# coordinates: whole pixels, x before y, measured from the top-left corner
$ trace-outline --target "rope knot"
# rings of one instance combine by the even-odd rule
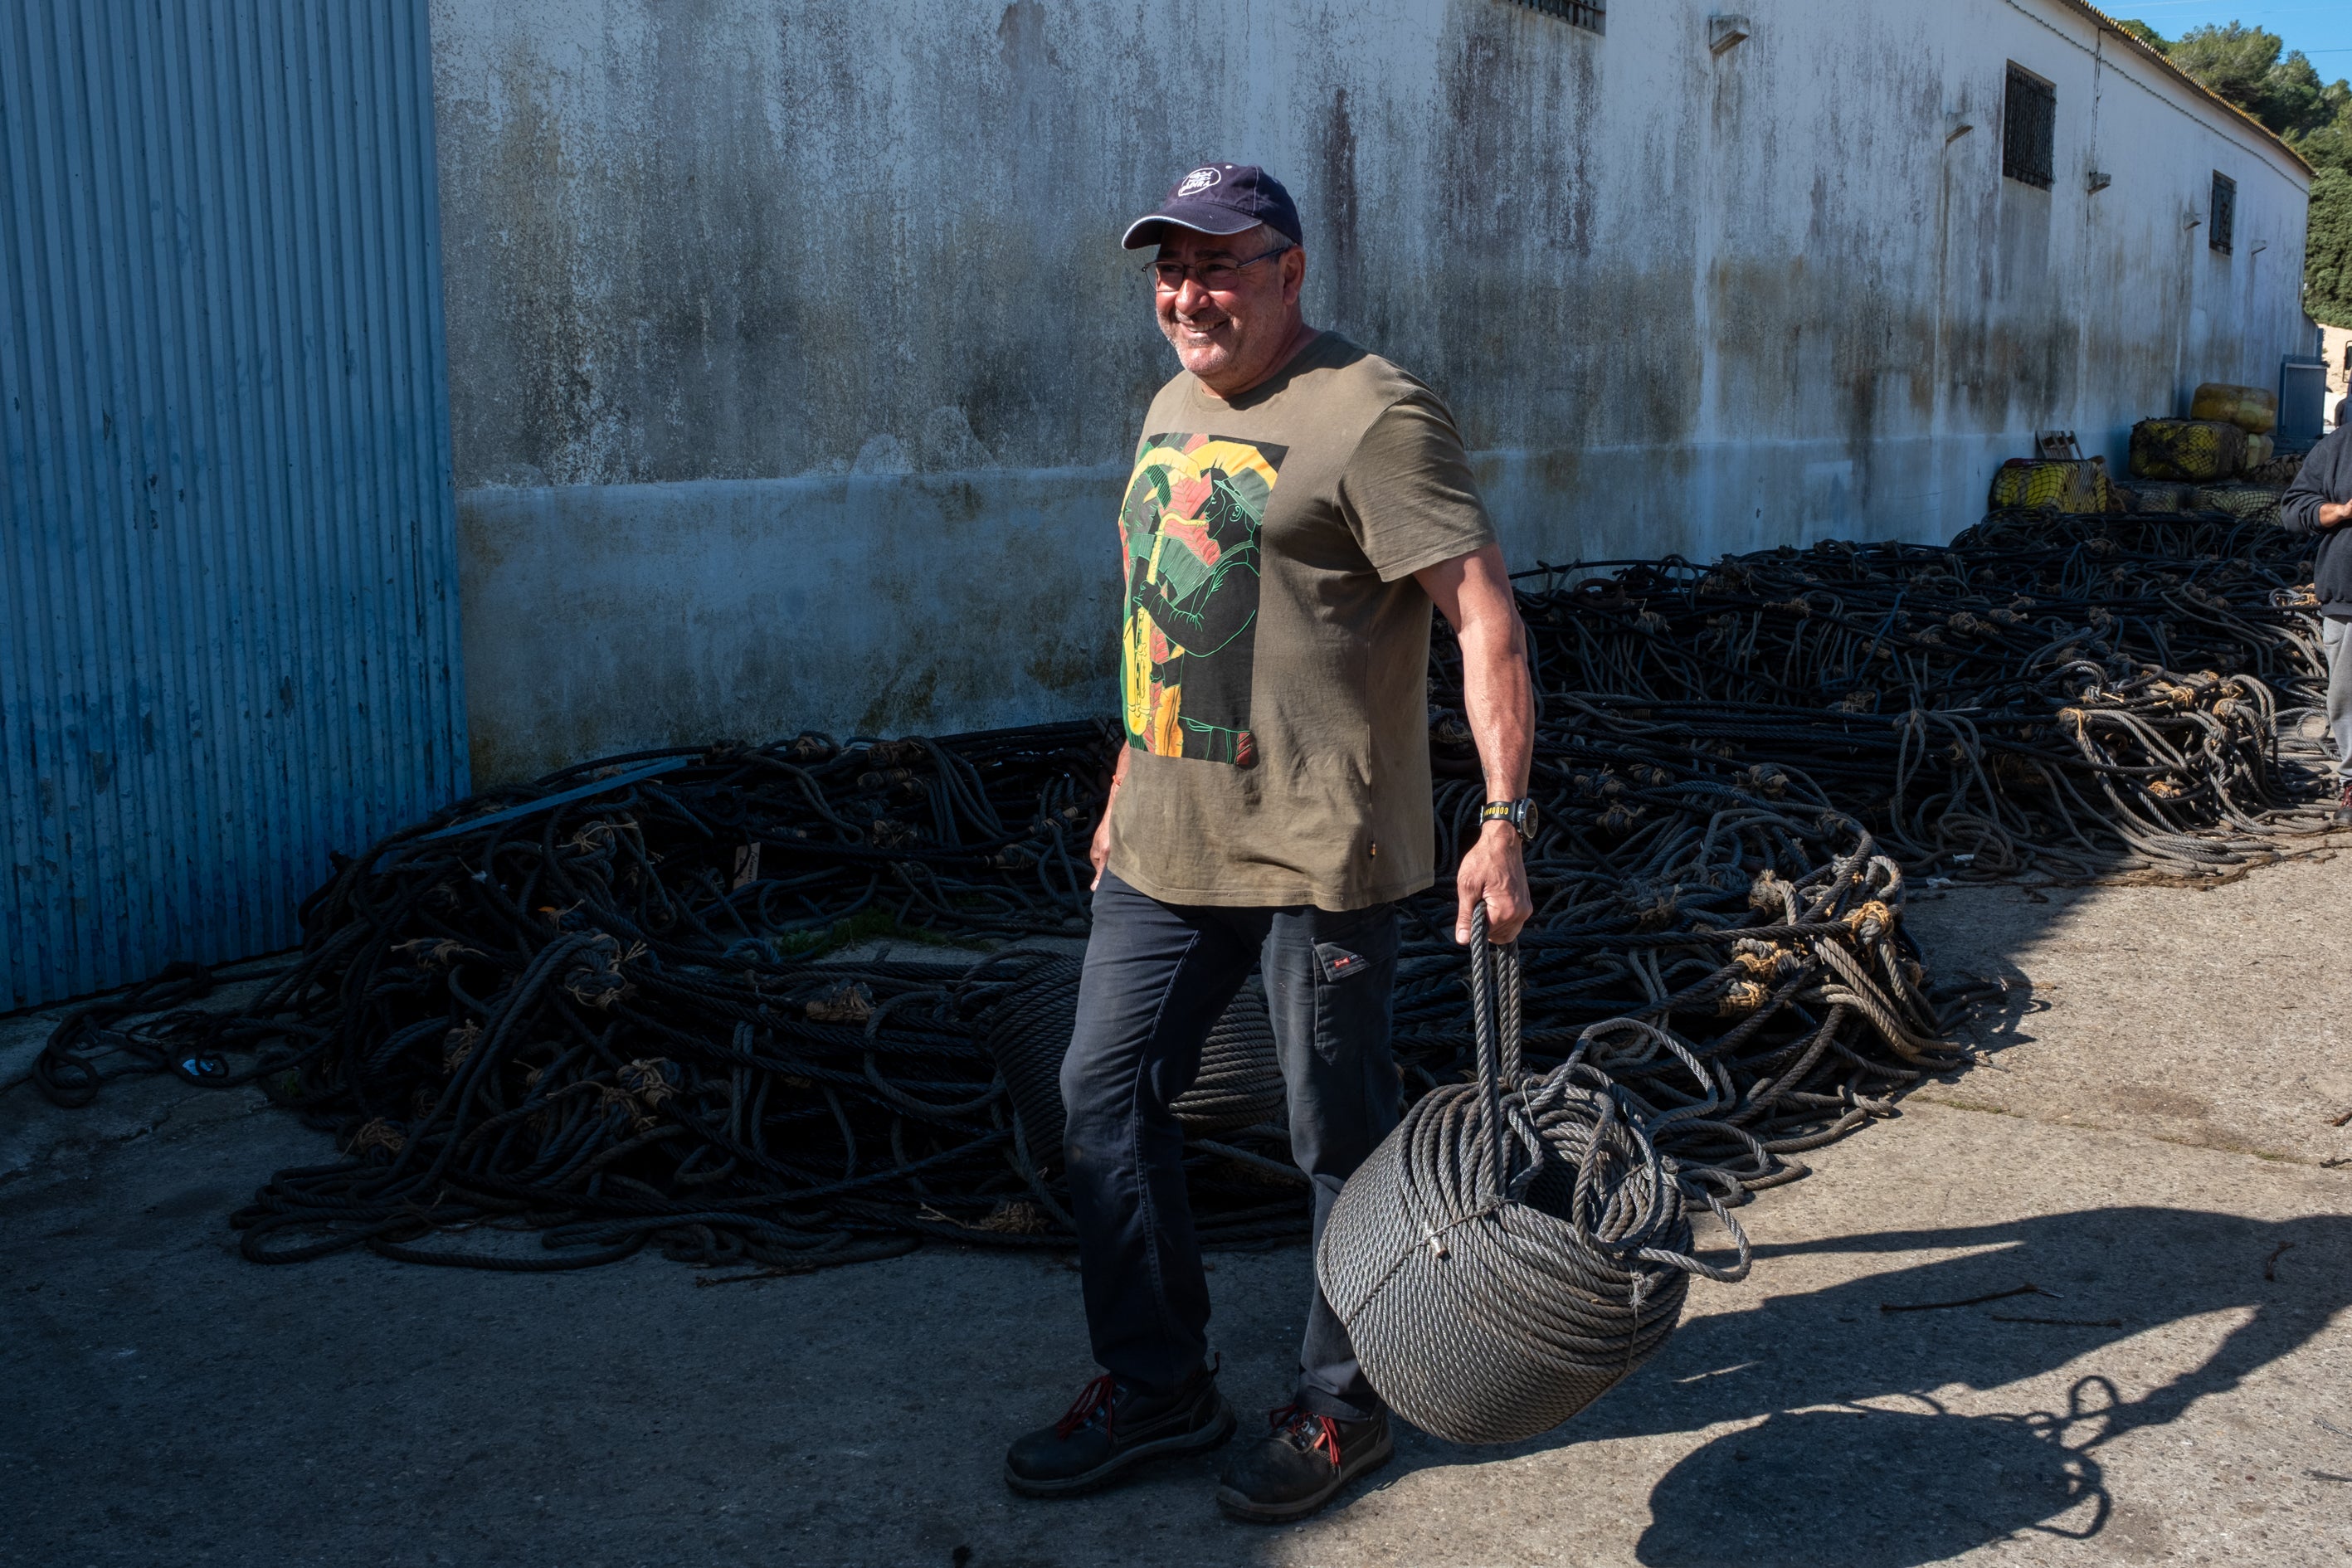
[[[1734,944],[1734,961],[1745,973],[1756,979],[1767,981],[1793,974],[1804,967],[1804,960],[1801,954],[1779,943],[1753,939],[1741,939]]]
[[[977,1223],[976,1229],[997,1234],[1027,1236],[1045,1234],[1052,1228],[1046,1215],[1034,1201],[1022,1198],[1005,1200]]]
[[[405,1146],[404,1136],[384,1118],[379,1117],[366,1121],[357,1128],[345,1146],[347,1153],[354,1157],[363,1157],[372,1152],[380,1151],[388,1155],[398,1155]]]
[[[1754,980],[1737,980],[1728,984],[1719,999],[1716,1011],[1717,1017],[1742,1017],[1753,1013],[1763,1006],[1769,998],[1770,993],[1767,986]]]
[[[1598,825],[1603,831],[1618,836],[1629,834],[1642,819],[1643,813],[1640,807],[1620,802],[1612,805],[1598,817]]]
[[[625,950],[616,937],[599,931],[575,953],[562,983],[564,992],[582,1005],[606,1012],[635,989],[622,972],[622,965],[641,957],[646,950],[644,943],[636,942]]]
[[[616,819],[600,820],[586,825],[563,845],[579,855],[591,857],[609,853],[614,849],[620,829],[636,830],[639,826],[632,816]]]
[[[1895,916],[1887,905],[1878,900],[1870,900],[1847,913],[1843,921],[1860,941],[1866,942],[1874,941],[1894,925]]]
[[[1645,931],[1663,929],[1672,922],[1678,910],[1681,884],[1673,882],[1635,881],[1628,884],[1620,895],[1620,901],[1635,916],[1635,929]]]
[[[675,1065],[664,1058],[638,1058],[615,1068],[614,1085],[595,1085],[600,1102],[606,1107],[618,1106],[626,1112],[634,1131],[644,1131],[656,1125],[658,1107],[677,1093],[667,1073]]]
[[[462,958],[485,956],[480,951],[452,938],[418,938],[393,944],[395,950],[406,952],[418,961],[420,967],[430,970],[452,967]]]
[[[805,1002],[805,1015],[811,1021],[846,1024],[863,1024],[874,1012],[874,998],[871,991],[864,983],[843,980]]]

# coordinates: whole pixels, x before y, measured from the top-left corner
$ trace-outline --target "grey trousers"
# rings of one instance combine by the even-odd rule
[[[2331,616],[2323,616],[2323,645],[2326,658],[2328,676],[2326,697],[2326,715],[2336,746],[2339,776],[2352,783],[2352,619]]]

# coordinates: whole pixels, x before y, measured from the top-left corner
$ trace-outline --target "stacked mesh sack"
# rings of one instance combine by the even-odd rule
[[[2277,405],[2275,394],[2263,389],[2218,383],[2200,384],[2192,398],[2189,417],[2145,419],[2133,427],[2130,445],[2130,471],[2134,479],[2210,485],[2271,461],[2274,449],[2271,431],[2276,426]]]
[[[2000,510],[2022,508],[2053,510],[2067,514],[2091,514],[2125,510],[2102,457],[2086,459],[2009,459],[1995,472],[1990,497],[1990,510]]]

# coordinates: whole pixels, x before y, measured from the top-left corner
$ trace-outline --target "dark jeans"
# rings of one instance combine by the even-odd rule
[[[1210,1303],[1181,1169],[1183,1137],[1170,1105],[1193,1083],[1206,1036],[1255,963],[1261,967],[1287,1096],[1293,1157],[1313,1184],[1313,1230],[1318,1241],[1342,1184],[1400,1120],[1402,1095],[1389,1045],[1399,935],[1394,905],[1338,914],[1310,907],[1223,908],[1165,905],[1106,873],[1097,892],[1074,1033],[1060,1080],[1067,1116],[1066,1159],[1081,1247],[1083,1286],[1095,1357],[1108,1373],[1150,1386],[1174,1384],[1204,1361]],[[1343,1327],[1314,1288],[1300,1356],[1297,1397],[1306,1410],[1343,1419],[1364,1418],[1380,1408]]]

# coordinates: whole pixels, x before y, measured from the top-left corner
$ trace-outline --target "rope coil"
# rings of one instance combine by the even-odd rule
[[[1710,1183],[1689,1180],[1658,1148],[1652,1123],[1602,1068],[1611,1035],[1627,1030],[1689,1068],[1702,1098],[1654,1120],[1694,1121],[1724,1103],[1717,1080],[1665,1030],[1626,1019],[1586,1027],[1567,1060],[1541,1077],[1525,1072],[1517,944],[1490,943],[1483,904],[1473,914],[1471,978],[1475,1080],[1432,1089],[1347,1183],[1331,1214],[1316,1261],[1324,1294],[1349,1331],[1365,1374],[1392,1408],[1419,1426],[1458,1443],[1514,1442],[1546,1431],[1572,1416],[1646,1360],[1675,1328],[1693,1274],[1726,1280],[1744,1278],[1750,1259],[1747,1239]],[[1703,1201],[1728,1228],[1738,1252],[1735,1264],[1713,1265],[1694,1257],[1689,1205]]]

